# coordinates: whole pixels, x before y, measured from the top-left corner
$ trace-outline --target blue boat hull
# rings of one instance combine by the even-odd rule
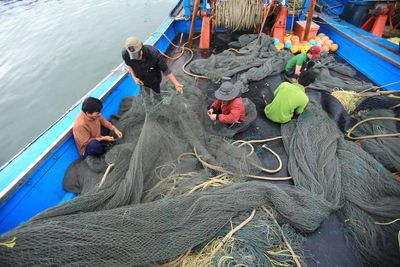
[[[397,51],[398,47],[394,44],[392,44],[382,38],[377,37],[343,21],[338,21],[326,16],[321,16],[320,27],[320,31],[329,36],[333,41],[339,45],[338,54],[355,68],[371,80],[375,84],[382,87],[387,90],[400,90],[400,56]]]

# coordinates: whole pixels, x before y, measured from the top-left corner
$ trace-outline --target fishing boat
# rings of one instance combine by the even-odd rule
[[[117,113],[121,102],[125,97],[137,95],[140,89],[133,81],[125,65],[121,64],[69,109],[62,116],[22,150],[0,168],[0,235],[17,227],[44,210],[75,198],[76,194],[64,190],[62,184],[65,172],[72,162],[80,158],[72,134],[72,125],[81,108],[82,101],[88,96],[93,96],[102,100],[104,106],[102,112],[105,118]],[[339,45],[338,55],[378,86],[382,86],[386,89],[398,89],[398,85],[386,85],[400,81],[400,55],[394,46],[380,40],[344,21],[339,21],[337,17],[328,14],[318,13],[318,18],[314,18],[314,22],[320,25],[320,31],[330,36],[333,41]],[[180,0],[161,26],[145,42],[154,46],[162,52],[166,53],[174,50],[171,44],[171,40],[178,40],[184,36],[189,39],[193,38],[193,34],[211,30],[212,26],[209,21],[213,11],[210,1],[196,1]],[[346,246],[344,237],[338,233],[340,227],[338,219],[331,216],[323,225],[319,232],[311,235],[307,242],[308,257],[312,258],[309,263],[316,260],[316,265],[359,265],[360,263],[353,254]],[[195,42],[203,51],[212,52],[212,47],[207,46],[210,36],[201,36],[201,40]],[[295,16],[287,16],[286,27],[302,17],[302,13]],[[323,247],[326,242],[330,243],[331,248],[327,252]],[[173,62],[170,68],[175,69],[181,68],[182,62],[175,66]],[[304,10],[308,10],[311,1],[305,1]],[[199,8],[201,16],[196,17],[194,11]],[[223,29],[216,28],[215,32],[223,32]],[[199,57],[200,53],[194,55]]]
[[[327,4],[327,9],[321,8],[321,12],[317,13],[318,17],[314,20],[320,27],[320,31],[325,33],[331,37],[341,48],[337,53],[355,68],[366,76],[377,85],[384,86],[388,90],[395,90],[399,88],[398,81],[400,81],[400,52],[399,45],[382,38],[382,34],[385,24],[379,24],[379,16],[370,15],[371,20],[375,20],[375,23],[380,29],[379,33],[374,34],[357,26],[365,21],[361,18],[367,19],[368,11],[366,8],[374,9],[375,1],[360,1],[356,2],[340,1],[332,1]],[[306,11],[310,5],[311,1],[306,1],[305,6]],[[364,12],[357,12],[359,6]],[[382,17],[388,18],[386,12]]]

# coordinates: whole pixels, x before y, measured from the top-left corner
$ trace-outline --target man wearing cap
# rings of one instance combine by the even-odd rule
[[[217,99],[211,105],[208,111],[208,115],[211,120],[215,121],[219,121],[230,126],[234,126],[246,120],[245,107],[241,97],[239,96],[240,88],[234,86],[231,82],[228,81],[221,84],[220,88],[215,92],[215,96]]]
[[[138,38],[130,37],[125,40],[125,46],[122,52],[122,57],[129,69],[136,84],[140,86],[145,86],[152,89],[156,93],[160,94],[160,84],[162,79],[161,70],[174,85],[176,89],[176,93],[183,93],[183,85],[177,81],[176,77],[170,70],[163,55],[154,47],[150,45],[144,45]]]
[[[288,62],[285,67],[285,72],[288,77],[292,78],[297,79],[302,71],[305,69],[309,69],[311,67],[306,65],[308,64],[311,59],[319,59],[320,57],[320,47],[316,46],[312,46],[309,50],[308,52],[304,52],[297,55],[291,58]],[[313,66],[315,64],[309,64]]]
[[[311,70],[301,72],[297,83],[293,83],[285,82],[281,83],[274,92],[274,98],[272,102],[265,107],[264,112],[267,118],[274,122],[279,123],[284,123],[288,122],[292,119],[295,114],[302,114],[309,101],[308,97],[305,92],[305,87],[314,82],[315,80],[315,75]]]

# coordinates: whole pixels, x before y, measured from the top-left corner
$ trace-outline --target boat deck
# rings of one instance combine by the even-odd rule
[[[362,265],[360,260],[355,256],[353,252],[346,244],[342,225],[335,213],[332,213],[323,223],[317,231],[307,236],[305,242],[305,250],[306,262],[308,266],[358,266]],[[253,140],[270,138],[281,135],[279,124],[269,121],[265,116],[263,111],[266,104],[272,101],[274,91],[283,80],[281,75],[274,75],[257,82],[250,83],[249,92],[243,94],[242,97],[250,99],[256,106],[258,115],[255,121],[245,132],[235,135],[234,139],[239,140]],[[312,90],[308,90],[309,97],[321,103],[324,108],[338,123],[338,127],[344,127],[342,122],[348,120],[349,117],[340,104],[329,94],[323,92]],[[282,170],[275,174],[271,174],[272,177],[282,177],[289,176],[287,169],[288,157],[284,148],[282,140],[279,140],[268,143],[267,145],[280,155],[283,165]],[[210,100],[214,99],[213,93],[218,86],[209,81],[199,79],[197,82],[197,87],[207,94]],[[218,53],[227,48],[228,41],[223,42],[222,39],[226,40],[237,37],[239,34],[221,34],[221,38],[215,38],[214,43],[215,48],[213,53]],[[190,57],[190,53],[186,53],[175,61],[169,61],[169,65],[174,73],[182,73],[182,67]],[[272,154],[266,152],[257,153],[265,168],[276,168],[277,162]],[[173,48],[168,51],[168,55],[175,55],[179,53],[179,49]],[[200,58],[201,54],[197,49],[194,54],[194,59]],[[360,72],[357,77],[367,80]],[[275,183],[292,183],[288,181],[276,181]],[[179,38],[176,37],[175,44],[179,43]],[[193,44],[197,45],[198,39]],[[348,117],[343,119],[344,115]]]

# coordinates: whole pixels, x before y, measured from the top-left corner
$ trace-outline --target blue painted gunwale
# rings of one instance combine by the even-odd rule
[[[72,135],[72,125],[81,108],[82,101],[88,96],[92,96],[102,99],[104,105],[102,113],[107,118],[118,112],[119,105],[122,99],[127,96],[135,96],[138,92],[139,88],[133,81],[127,71],[124,64],[121,64],[115,69],[109,75],[76,103],[52,125],[8,162],[0,168],[0,234],[11,230],[40,212],[48,208],[73,198],[75,194],[67,192],[62,188],[62,181],[66,170],[71,163],[79,157]],[[172,41],[178,33],[190,31],[190,21],[184,20],[176,20],[169,16],[162,25],[145,42],[155,46],[161,51],[166,52],[171,44],[161,33],[165,34]],[[195,30],[199,31],[201,27],[201,20],[197,20]]]

